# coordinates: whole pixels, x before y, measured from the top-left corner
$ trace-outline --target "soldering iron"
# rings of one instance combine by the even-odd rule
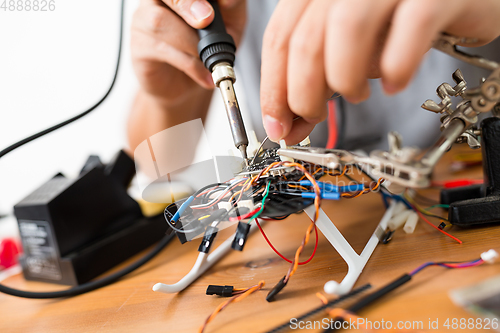
[[[237,149],[239,149],[246,164],[248,164],[247,147],[249,142],[234,89],[233,85],[236,81],[236,77],[233,69],[235,57],[236,46],[234,40],[227,32],[216,0],[210,0],[209,2],[213,7],[215,16],[213,21],[207,28],[198,30],[198,34],[200,38],[198,45],[198,51],[201,59],[204,65],[212,74],[214,84],[220,89],[228,118],[234,143]]]

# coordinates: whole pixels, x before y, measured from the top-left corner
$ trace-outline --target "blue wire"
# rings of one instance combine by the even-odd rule
[[[326,183],[318,181],[317,183],[320,188],[325,192],[338,192],[342,193],[347,192],[354,192],[361,191],[365,189],[363,184],[355,184],[343,186],[338,186],[328,183]],[[305,186],[311,186],[313,185],[311,181],[307,180],[303,180],[299,182],[299,184]]]
[[[171,222],[177,222],[177,221],[186,209],[187,209],[194,199],[194,196],[190,196],[180,207],[174,215],[171,220]]]

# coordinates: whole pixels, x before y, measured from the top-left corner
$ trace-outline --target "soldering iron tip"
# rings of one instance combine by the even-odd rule
[[[247,150],[247,146],[245,145],[241,145],[237,148],[240,150],[242,157],[244,160],[246,166],[248,166],[248,161]]]

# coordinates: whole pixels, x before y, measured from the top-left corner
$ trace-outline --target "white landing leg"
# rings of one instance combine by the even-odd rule
[[[358,279],[366,264],[384,234],[387,227],[387,223],[391,217],[396,202],[393,200],[375,230],[362,252],[359,256],[321,208],[320,209],[319,216],[316,225],[348,265],[348,272],[340,284],[335,281],[328,281],[324,287],[325,292],[331,294],[343,295],[351,291],[357,279]],[[315,206],[311,206],[304,210],[308,216],[313,220],[315,211]]]
[[[168,284],[158,283],[153,286],[153,291],[165,293],[176,293],[181,291],[186,288],[223,257],[231,250],[231,245],[234,235],[232,235],[214,250],[211,254],[200,253],[193,267],[181,280],[174,284],[166,285]],[[255,223],[252,223],[249,234],[258,228]],[[261,219],[261,226],[264,221]]]

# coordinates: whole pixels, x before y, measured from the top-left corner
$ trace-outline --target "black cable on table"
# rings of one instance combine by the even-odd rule
[[[123,36],[124,14],[124,0],[122,0],[121,6],[120,17],[120,21],[119,44],[118,53],[115,71],[113,79],[111,84],[109,88],[102,98],[94,105],[87,110],[67,120],[39,132],[19,141],[4,149],[0,153],[0,158],[14,150],[32,141],[52,132],[69,124],[85,116],[94,110],[104,102],[107,98],[111,92],[115,85],[117,78],[119,70],[121,59],[122,42]]]
[[[316,314],[326,309],[327,308],[342,302],[361,293],[372,287],[369,283],[365,285],[360,287],[350,292],[349,293],[327,303],[300,316],[296,318],[297,322],[302,321],[307,318]],[[265,333],[276,333],[284,329],[290,328],[290,323],[289,321],[281,325],[276,327],[271,330]]]
[[[32,292],[15,289],[0,284],[0,292],[13,296],[32,299],[47,299],[69,297],[75,296],[101,288],[115,282],[121,278],[137,269],[149,261],[164,249],[165,247],[175,235],[174,233],[166,236],[157,244],[153,250],[134,263],[120,271],[96,281],[92,281],[66,290],[47,292]]]

